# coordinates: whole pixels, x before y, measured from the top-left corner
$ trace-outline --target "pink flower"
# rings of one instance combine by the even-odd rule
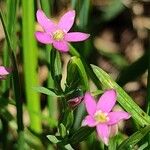
[[[9,74],[11,70],[10,69],[3,66],[0,66],[0,79],[5,79],[8,74]]]
[[[113,90],[108,90],[102,95],[97,103],[91,95],[90,93],[86,93],[84,99],[85,104],[88,114],[85,118],[82,123],[82,126],[96,127],[96,128],[98,135],[105,144],[108,145],[110,135],[112,134],[111,132],[113,129],[114,125],[115,125],[121,120],[130,118],[130,116],[127,112],[123,111],[119,111],[113,112],[111,111],[114,106],[116,102],[116,98],[117,96],[115,91]]]
[[[42,10],[38,10],[36,14],[38,23],[43,27],[44,31],[45,32],[36,32],[35,35],[38,41],[45,44],[53,44],[53,46],[57,49],[62,52],[66,52],[70,50],[69,49],[68,42],[75,42],[82,41],[86,40],[89,36],[89,34],[87,34],[79,32],[72,32],[68,33],[68,32],[71,28],[73,25],[75,18],[75,10],[69,11],[63,15],[58,23],[59,24],[56,24],[51,20],[47,18]]]

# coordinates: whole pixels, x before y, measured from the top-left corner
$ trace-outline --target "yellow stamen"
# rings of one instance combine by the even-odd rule
[[[56,30],[53,34],[53,39],[57,41],[60,41],[64,39],[64,32],[63,31],[59,29],[60,30]]]
[[[109,119],[107,113],[101,112],[103,111],[97,111],[94,115],[94,120],[95,118],[96,122],[101,123],[106,123]]]

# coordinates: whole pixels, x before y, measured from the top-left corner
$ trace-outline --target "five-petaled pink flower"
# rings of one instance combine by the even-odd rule
[[[0,79],[5,79],[8,74],[10,73],[11,69],[9,68],[3,67],[5,66],[0,66]]]
[[[41,25],[44,30],[44,32],[36,32],[35,34],[38,41],[45,44],[53,44],[53,46],[57,49],[62,52],[66,52],[70,50],[69,49],[68,42],[76,42],[86,40],[89,36],[89,34],[78,32],[72,32],[68,33],[68,32],[71,28],[73,25],[75,18],[75,11],[73,10],[69,11],[63,15],[58,23],[59,24],[56,24],[51,20],[47,18],[45,14],[44,14],[42,10],[38,10],[36,16],[37,16],[37,20],[40,25]]]
[[[108,145],[109,139],[111,132],[111,127],[112,127],[118,123],[121,120],[130,118],[130,116],[127,112],[123,111],[119,111],[113,112],[111,111],[114,106],[116,102],[116,98],[117,96],[115,90],[107,90],[100,98],[98,102],[96,104],[96,102],[90,93],[86,93],[84,99],[85,104],[88,114],[85,118],[82,123],[82,126],[96,127],[96,128],[98,135],[105,144]]]

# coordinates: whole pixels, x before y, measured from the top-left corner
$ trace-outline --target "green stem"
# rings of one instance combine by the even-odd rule
[[[57,109],[55,109],[57,106],[57,102],[55,98],[51,96],[47,96],[48,105],[49,117],[52,118],[56,119],[58,114],[58,113]],[[46,49],[46,56],[49,67],[49,71],[48,75],[47,84],[48,88],[54,88],[54,82],[51,75],[50,62],[52,46],[47,45],[45,49]],[[44,11],[47,16],[51,15],[49,16],[51,16],[52,12],[52,0],[48,1],[46,1],[40,0],[41,7],[43,11]],[[53,124],[49,124],[52,126],[53,126]]]
[[[17,121],[18,129],[18,133],[22,131],[23,131],[23,115],[22,104],[23,106],[21,99],[21,89],[19,75],[18,71],[17,64],[14,52],[13,53],[13,49],[9,34],[6,27],[5,21],[1,10],[0,12],[0,16],[4,30],[5,33],[8,46],[9,54],[11,58],[12,66],[13,64],[12,68],[13,72],[12,71],[13,81],[13,88],[15,96],[16,105],[17,111]]]
[[[51,96],[47,96],[48,103],[48,107],[49,113],[50,118],[55,118],[56,120],[57,114],[57,110],[55,109],[57,106],[57,102],[55,98]],[[54,88],[54,82],[52,78],[50,68],[49,69],[49,70],[47,82],[48,88]],[[52,47],[46,46],[46,51],[48,64],[50,67],[50,61],[51,55],[50,57],[51,53]]]
[[[34,34],[35,30],[34,10],[34,0],[22,0],[23,16],[22,14],[23,30],[23,51],[24,69],[25,85],[26,89],[27,105],[28,110],[30,118],[30,126],[33,131],[40,133],[42,130],[41,123],[41,119],[39,118],[40,112],[41,114],[40,105],[40,101],[39,94],[35,92],[32,88],[38,84],[38,78],[36,68],[37,70],[37,64],[38,58],[37,51],[37,47]]]
[[[147,112],[150,116],[150,43],[148,46],[149,51],[148,56],[149,56],[148,59],[148,71],[147,84]],[[150,38],[148,41],[150,42]],[[150,31],[149,34],[150,36]]]

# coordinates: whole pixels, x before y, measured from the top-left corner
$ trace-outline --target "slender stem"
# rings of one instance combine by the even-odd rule
[[[49,113],[50,118],[56,118],[57,116],[57,110],[55,109],[57,106],[57,102],[55,98],[51,96],[47,96],[48,103],[48,107]],[[48,88],[53,88],[54,86],[54,82],[52,78],[50,68],[49,69],[49,70],[47,82]],[[46,50],[47,58],[49,66],[50,66],[50,61],[51,55],[50,57],[51,53],[52,47],[50,47],[46,46]]]
[[[37,47],[35,38],[34,34],[35,30],[34,9],[34,0],[22,0],[23,16],[22,14],[23,28],[23,51],[24,69],[25,85],[26,89],[27,105],[28,110],[30,119],[30,126],[32,130],[39,133],[42,131],[41,120],[39,116],[41,114],[40,105],[40,98],[38,93],[37,93],[32,89],[33,87],[38,85],[38,77],[36,69],[37,69],[37,64],[38,58]]]
[[[147,41],[149,41],[148,50],[149,50],[148,57],[149,55],[148,60],[148,71],[147,84],[147,112],[150,116],[150,39]],[[150,31],[149,34],[150,36]]]
[[[57,109],[55,109],[57,106],[57,102],[55,98],[51,96],[47,96],[48,105],[48,109],[50,118],[56,118],[58,114],[58,113]],[[46,46],[45,50],[46,49],[45,53],[46,51],[46,56],[49,67],[49,71],[48,75],[47,84],[48,88],[54,88],[54,82],[51,75],[50,62],[52,46],[46,45]],[[43,11],[44,11],[47,16],[51,16],[52,12],[52,0],[50,1],[46,1],[40,0],[41,7]],[[51,125],[52,127],[52,124]]]
[[[13,66],[12,70],[13,70],[12,74],[13,78],[13,89],[15,94],[15,98],[17,111],[17,118],[18,132],[24,131],[23,130],[24,126],[23,125],[23,115],[22,104],[23,106],[21,99],[21,89],[19,75],[18,71],[17,64],[14,52],[13,53],[13,49],[9,34],[8,33],[5,22],[2,12],[1,10],[0,12],[0,16],[4,30],[6,37],[7,42],[9,51],[9,56],[10,54],[12,64]]]

